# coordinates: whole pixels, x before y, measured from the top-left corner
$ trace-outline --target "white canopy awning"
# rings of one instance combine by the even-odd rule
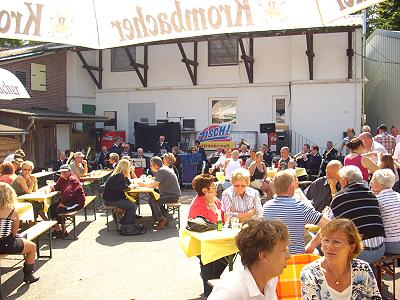
[[[10,100],[18,98],[30,98],[30,97],[25,88],[18,78],[12,73],[7,70],[3,69],[0,68],[0,100]]]
[[[119,0],[115,1],[99,0],[32,0],[28,2],[24,0],[13,0],[11,1],[2,1],[0,17],[0,38],[7,38],[53,42],[100,49],[192,37],[216,35],[230,33],[258,32],[288,29],[299,29],[332,26],[337,26],[335,20],[340,22],[341,18],[384,0],[199,0]]]

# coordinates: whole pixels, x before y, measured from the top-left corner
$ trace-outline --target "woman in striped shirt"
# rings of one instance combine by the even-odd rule
[[[22,238],[17,237],[17,233],[19,226],[19,216],[14,207],[14,203],[16,202],[17,195],[11,186],[6,183],[0,182],[0,254],[25,254],[25,261],[23,269],[24,275],[24,282],[31,283],[38,281],[40,278],[33,276],[33,268],[35,260],[36,247],[35,243]]]
[[[385,241],[386,253],[396,254],[400,254],[400,194],[392,190],[392,188],[395,182],[395,175],[391,169],[382,169],[374,172],[370,185],[371,185],[371,189],[375,194],[377,198],[385,231]]]

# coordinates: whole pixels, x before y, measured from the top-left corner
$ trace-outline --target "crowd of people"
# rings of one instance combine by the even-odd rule
[[[232,299],[243,294],[248,286],[253,284],[253,295],[260,293],[274,299],[277,277],[283,270],[290,255],[309,253],[319,253],[322,257],[304,268],[301,277],[304,299],[344,299],[344,295],[363,296],[369,299],[380,299],[372,267],[385,253],[400,254],[400,195],[398,191],[399,181],[400,137],[397,126],[393,126],[389,135],[386,125],[380,125],[375,138],[367,125],[357,137],[351,127],[338,150],[331,140],[327,142],[325,152],[321,156],[319,146],[305,144],[300,154],[291,155],[289,147],[281,147],[279,159],[275,158],[268,146],[264,144],[258,149],[252,149],[247,143],[243,143],[236,149],[217,147],[216,151],[207,156],[205,150],[197,140],[189,150],[199,156],[205,166],[193,180],[192,185],[197,195],[190,206],[189,220],[200,216],[215,224],[219,219],[228,224],[237,220],[243,227],[236,239],[244,270],[230,274],[229,278],[213,289],[207,284],[209,279],[219,278],[226,266],[226,261],[222,259],[206,264],[200,263],[205,295],[213,299]],[[60,191],[60,197],[49,207],[47,216],[42,202],[31,201],[35,220],[58,220],[53,232],[54,237],[68,236],[61,213],[83,209],[86,191],[80,180],[92,169],[112,169],[111,173],[103,187],[104,204],[121,209],[120,226],[138,224],[137,205],[128,198],[126,192],[135,185],[157,190],[161,199],[149,198],[155,229],[162,229],[169,223],[169,217],[164,204],[180,201],[181,154],[177,146],[170,147],[164,136],[160,136],[152,157],[146,156],[140,147],[133,152],[130,145],[115,137],[110,148],[103,146],[91,163],[83,152],[61,151],[53,169],[59,173],[57,182],[52,186],[52,190]],[[17,235],[19,220],[13,204],[17,196],[32,193],[38,190],[37,178],[33,176],[34,164],[25,158],[24,152],[20,149],[7,157],[1,166],[0,187],[0,221],[3,227],[0,246],[0,253],[25,253],[24,279],[27,283],[39,280],[33,274],[33,265],[35,258],[35,245]],[[305,228],[307,224],[317,225],[322,229],[315,235],[310,235]],[[143,174],[150,176],[151,180],[132,181]],[[359,281],[354,283],[354,274],[358,275]],[[298,169],[305,169],[298,178]],[[304,179],[309,187],[304,188]],[[223,176],[216,180],[218,174]]]
[[[258,150],[246,150],[219,149],[211,156],[215,161],[209,169],[211,175],[217,170],[225,173],[225,182],[218,182],[207,174],[198,175],[192,182],[197,194],[190,208],[189,218],[203,217],[214,223],[219,213],[224,216],[224,220],[227,224],[234,218],[238,218],[243,228],[235,239],[245,271],[232,271],[212,290],[206,282],[211,279],[219,278],[224,268],[224,258],[205,265],[200,262],[205,295],[212,299],[246,299],[260,295],[269,299],[276,299],[275,289],[278,275],[282,273],[287,258],[291,255],[313,253],[321,255],[319,259],[306,266],[301,273],[302,299],[381,299],[374,273],[374,264],[386,254],[400,254],[400,196],[398,192],[400,147],[396,126],[392,127],[391,136],[387,131],[387,125],[380,125],[374,138],[369,127],[365,127],[357,137],[353,128],[349,128],[340,148],[336,150],[329,140],[324,155],[319,155],[319,146],[305,144],[301,153],[291,156],[289,147],[282,147],[273,178],[268,178],[268,171],[272,164],[265,145]],[[299,188],[298,168],[304,168],[308,174],[303,179],[308,180],[308,186],[303,190]],[[317,225],[321,230],[313,236],[305,229],[307,224]],[[250,156],[237,166],[236,162],[242,152]],[[260,195],[267,199],[262,207]],[[262,277],[259,270],[265,270]],[[276,258],[277,250],[281,256]]]

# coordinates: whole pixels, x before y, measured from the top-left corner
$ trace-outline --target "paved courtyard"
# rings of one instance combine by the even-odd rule
[[[115,230],[115,225],[110,222],[110,232],[106,231],[106,219],[104,213],[98,213],[96,222],[89,213],[89,221],[85,222],[83,216],[77,218],[78,241],[53,240],[53,256],[51,260],[41,259],[36,263],[37,270],[36,275],[41,277],[40,281],[30,285],[22,284],[22,264],[20,260],[21,256],[11,256],[1,261],[2,283],[3,292],[7,299],[59,299],[199,299],[202,292],[202,283],[199,273],[199,266],[197,258],[187,258],[179,246],[178,233],[175,222],[171,222],[168,228],[157,232],[151,230],[150,210],[148,205],[142,205],[143,222],[149,230],[145,235],[128,237],[119,235]],[[181,221],[185,224],[190,202],[194,195],[193,191],[184,191],[183,204],[181,211]],[[400,300],[400,288],[396,297]]]

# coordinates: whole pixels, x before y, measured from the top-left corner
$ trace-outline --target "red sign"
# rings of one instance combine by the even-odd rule
[[[114,137],[121,137],[124,142],[126,138],[126,132],[124,131],[105,131],[102,137],[101,142],[101,146],[105,146],[109,149],[112,146]]]

